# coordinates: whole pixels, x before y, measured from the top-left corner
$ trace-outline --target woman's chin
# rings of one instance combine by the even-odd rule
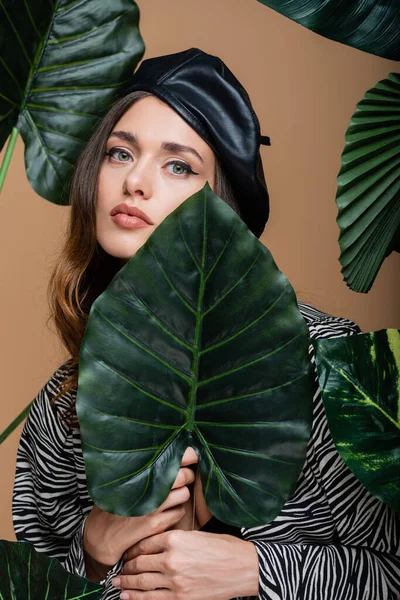
[[[119,243],[110,243],[110,241],[103,243],[98,238],[98,243],[106,253],[115,258],[119,259],[125,263],[129,261],[136,253],[139,249],[144,244],[146,240],[135,240],[135,243],[127,243],[123,244]]]

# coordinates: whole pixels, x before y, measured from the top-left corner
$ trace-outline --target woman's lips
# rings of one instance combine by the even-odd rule
[[[110,215],[113,221],[120,226],[126,228],[139,228],[154,225],[150,218],[142,211],[136,207],[125,203],[121,203],[116,206],[110,211]]]
[[[151,225],[137,216],[131,216],[123,213],[119,213],[114,216],[112,216],[112,220],[117,224],[122,227],[127,228],[138,228],[147,227]]]

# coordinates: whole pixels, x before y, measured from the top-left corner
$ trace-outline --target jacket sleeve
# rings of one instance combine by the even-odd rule
[[[259,598],[263,600],[387,600],[400,600],[400,557],[369,549],[338,544],[325,546],[312,544],[283,544],[254,541],[259,557]]]
[[[84,475],[84,465],[80,454],[74,451],[79,441],[79,432],[66,423],[65,415],[74,400],[73,395],[68,393],[61,396],[52,404],[52,400],[58,392],[60,384],[66,376],[65,366],[57,370],[35,399],[22,432],[18,450],[12,509],[15,534],[18,540],[30,542],[36,550],[58,560],[69,572],[85,577],[86,573],[82,542],[82,535],[85,517],[90,511],[93,504],[87,493],[85,484],[80,483],[80,473]],[[107,582],[118,569],[117,564],[108,574]]]
[[[344,464],[336,450],[327,423],[316,375],[316,389],[313,406],[313,424],[304,467],[293,496],[285,505],[279,516],[271,523],[264,527],[242,531],[244,539],[254,542],[259,558],[259,599],[267,600],[400,600],[400,520],[394,512],[369,493]],[[308,322],[311,338],[332,337],[355,334],[360,331],[355,324],[345,319],[338,319],[325,315],[324,317]]]

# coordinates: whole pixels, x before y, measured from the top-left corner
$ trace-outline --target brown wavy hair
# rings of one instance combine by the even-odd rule
[[[65,366],[66,377],[60,387],[55,400],[62,394],[76,390],[78,381],[79,353],[81,344],[86,328],[91,306],[94,301],[107,287],[115,275],[123,265],[122,261],[107,254],[98,243],[96,237],[96,209],[99,172],[104,159],[107,141],[117,122],[128,109],[137,101],[152,94],[142,91],[134,91],[116,102],[98,126],[78,160],[72,181],[70,197],[71,212],[63,245],[49,283],[48,294],[50,309],[50,316],[70,358]],[[214,192],[240,215],[240,210],[231,185],[223,170],[220,160],[216,156]],[[70,417],[76,424],[76,416],[73,408]]]

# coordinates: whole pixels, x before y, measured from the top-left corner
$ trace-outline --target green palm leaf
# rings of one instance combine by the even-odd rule
[[[396,510],[400,511],[400,331],[389,329],[371,333],[326,340],[313,341],[316,351],[316,361],[322,394],[331,433],[337,448],[344,461],[350,469],[371,493]]]
[[[396,60],[400,60],[400,38],[398,34],[400,26],[400,6],[397,0],[353,0],[349,2],[341,0],[259,0],[260,2],[309,29],[325,37],[379,56]]]
[[[46,555],[37,553],[31,544],[23,542],[17,543],[0,540],[0,600],[58,600],[62,599],[69,600],[100,600],[102,587],[80,577],[67,572],[56,559],[49,559]]]
[[[308,354],[308,329],[297,307],[293,289],[277,268],[268,250],[252,235],[239,217],[205,185],[203,189],[186,201],[157,228],[147,242],[116,276],[108,288],[94,303],[81,350],[77,410],[80,421],[89,491],[95,502],[107,512],[133,516],[152,512],[165,500],[178,471],[184,451],[189,446],[194,447],[200,458],[200,468],[206,502],[216,517],[230,524],[248,526],[265,523],[273,519],[293,492],[304,461],[311,420],[311,402],[314,382]]]
[[[400,249],[396,239],[400,234],[400,74],[390,74],[388,78],[380,82],[365,94],[364,99],[358,104],[346,134],[346,144],[342,156],[342,165],[338,178],[338,187],[336,200],[339,210],[337,220],[341,231],[339,239],[341,251],[340,260],[345,281],[353,291],[368,292],[385,257],[393,250]]]
[[[139,11],[133,0],[115,0],[111,2],[58,0],[37,1],[29,0],[0,0],[0,149],[13,130],[21,133],[25,144],[25,161],[29,182],[38,194],[55,203],[67,203],[68,199],[65,189],[65,183],[79,154],[90,136],[98,120],[117,97],[120,86],[131,74],[142,56],[144,48],[138,29]]]

